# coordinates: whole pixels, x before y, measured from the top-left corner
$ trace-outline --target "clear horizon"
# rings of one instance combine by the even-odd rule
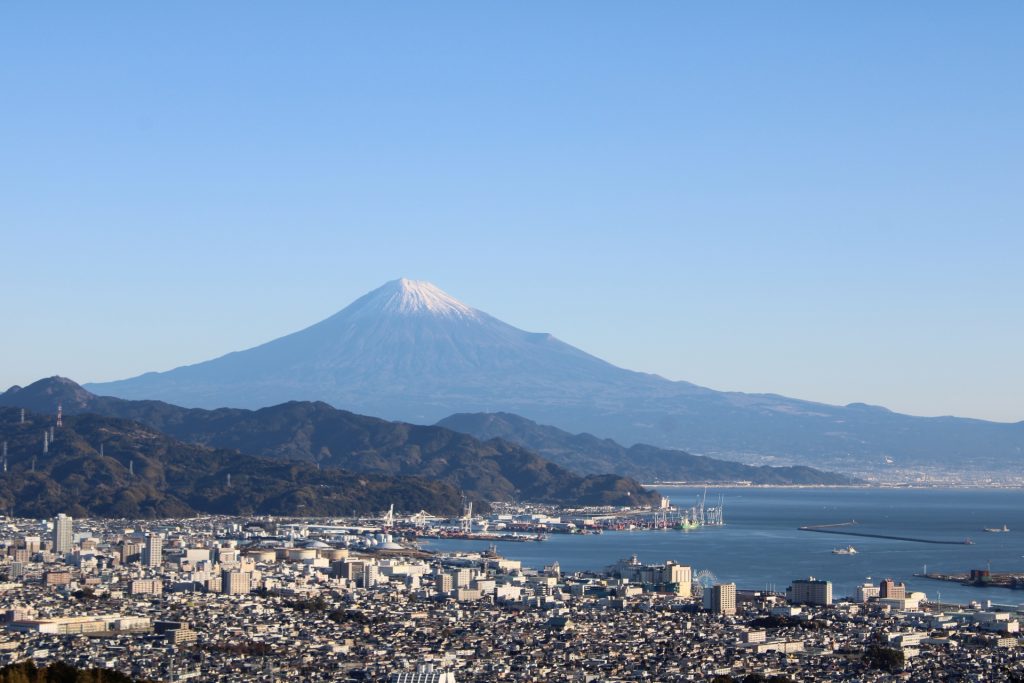
[[[579,2],[488,7],[465,3],[379,7],[310,2],[300,9],[231,2],[164,7],[123,4],[109,14],[69,3],[52,12],[28,5],[0,7],[0,83],[9,103],[0,119],[0,220],[4,226],[2,388],[58,374],[82,383],[119,379],[202,361],[254,346],[321,321],[389,279],[427,279],[461,301],[522,329],[547,333],[618,366],[722,390],[777,394],[834,404],[867,402],[914,415],[954,415],[1010,422],[1024,420],[1024,317],[1020,313],[1024,156],[1024,92],[1014,86],[1024,50],[1018,36],[1024,5],[1002,1],[968,9],[956,3],[734,5],[650,3],[641,7]]]

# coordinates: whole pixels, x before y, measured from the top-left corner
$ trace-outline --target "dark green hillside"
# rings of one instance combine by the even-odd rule
[[[445,482],[477,500],[496,501],[524,500],[568,504],[654,504],[661,498],[657,493],[643,489],[636,481],[618,476],[582,476],[553,463],[522,446],[500,440],[483,441],[444,428],[397,423],[338,410],[322,402],[291,402],[254,411],[238,409],[187,409],[156,401],[133,401],[93,395],[68,379],[50,378],[0,395],[0,404],[54,413],[59,402],[68,413],[95,413],[131,419],[183,441],[211,448],[227,448],[280,461],[316,463],[325,471],[337,467],[354,472],[392,477],[417,477]]]
[[[358,475],[337,469],[321,470],[309,463],[276,461],[225,450],[186,444],[132,421],[89,415],[65,417],[47,454],[43,454],[43,431],[53,423],[51,418],[29,413],[25,424],[19,424],[19,410],[0,408],[0,439],[8,441],[8,471],[0,474],[0,508],[22,516],[45,517],[61,511],[78,516],[141,517],[189,516],[198,513],[236,514],[333,515],[379,511],[394,503],[398,509],[412,511],[427,509],[443,514],[458,513],[462,502],[459,492],[447,484],[406,477]]]
[[[334,409],[324,403],[292,402],[255,411],[221,409],[216,411],[191,410],[163,426],[181,439],[214,446],[234,448],[272,457],[318,462],[322,467],[339,467],[354,471],[401,476],[414,475],[448,482],[474,496],[489,500],[524,500],[579,504],[655,503],[656,497],[632,481],[618,477],[584,477],[551,462],[523,447],[503,440],[482,441],[444,428],[395,423]]]

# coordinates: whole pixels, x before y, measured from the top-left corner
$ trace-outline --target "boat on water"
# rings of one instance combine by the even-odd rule
[[[984,528],[984,532],[995,533],[1006,533],[1010,531],[1007,525],[1005,524],[1000,528]]]
[[[845,548],[835,548],[832,550],[832,554],[841,555],[850,555],[859,553],[854,546],[850,545]]]

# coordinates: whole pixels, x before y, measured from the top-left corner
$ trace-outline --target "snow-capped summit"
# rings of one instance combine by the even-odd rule
[[[383,313],[406,315],[426,314],[445,317],[463,317],[476,318],[479,312],[454,298],[430,282],[402,278],[387,283],[357,300],[349,308],[352,312]]]

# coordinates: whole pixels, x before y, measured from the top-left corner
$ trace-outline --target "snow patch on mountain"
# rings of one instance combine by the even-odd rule
[[[381,312],[400,315],[415,315],[426,314],[450,318],[479,318],[479,312],[459,301],[430,282],[402,278],[387,283],[363,297],[354,308],[376,313]]]

